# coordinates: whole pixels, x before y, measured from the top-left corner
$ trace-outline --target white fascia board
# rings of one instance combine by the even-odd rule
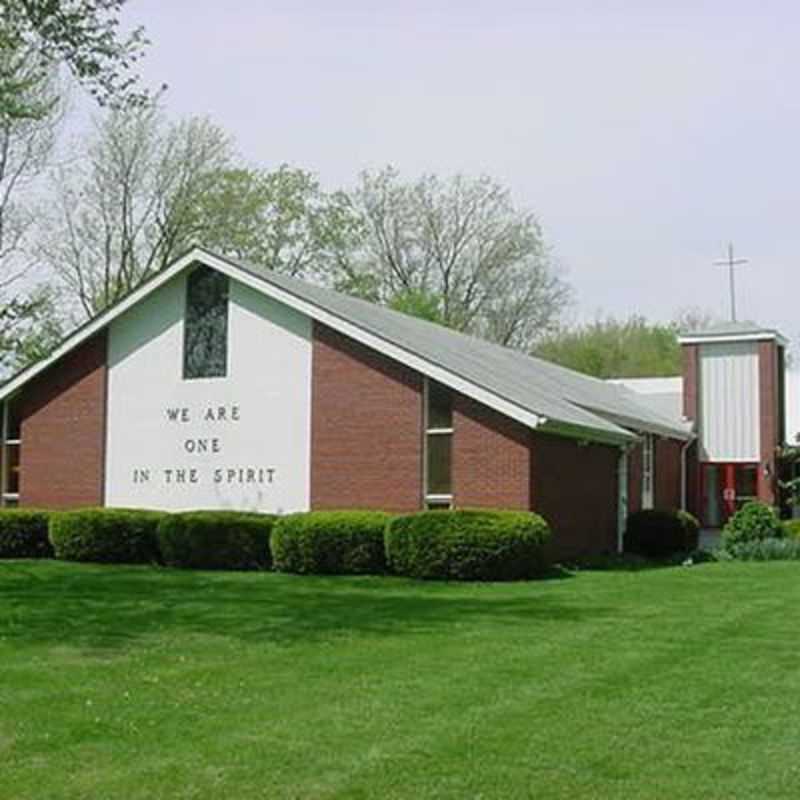
[[[497,411],[520,422],[530,428],[536,428],[544,421],[543,417],[519,406],[417,355],[359,327],[336,315],[273,284],[267,279],[262,279],[201,250],[195,259],[270,297],[380,353]]]
[[[193,250],[147,281],[121,301],[87,323],[66,339],[46,358],[19,373],[0,388],[0,401],[11,395],[29,381],[41,373],[65,355],[103,329],[150,293],[174,277],[193,262],[205,258],[205,254],[197,250]]]
[[[598,411],[591,409],[593,413],[595,413],[623,427],[639,432],[654,434],[664,437],[684,441],[695,439],[695,434],[688,427],[685,429],[679,429],[653,422]]]
[[[765,330],[765,331],[742,334],[697,335],[681,336],[678,337],[679,344],[698,344],[725,343],[749,341],[765,341],[774,340],[784,346],[788,346],[788,339],[778,332]]]
[[[200,248],[195,248],[137,289],[120,302],[100,315],[70,336],[48,357],[20,373],[0,388],[0,400],[5,399],[79,345],[103,329],[150,293],[169,281],[193,263],[201,262],[225,274],[229,277],[296,310],[393,359],[483,404],[532,428],[539,427],[543,418],[472,383],[387,341],[276,286],[265,279],[261,279]]]
[[[0,388],[0,401],[11,395],[62,357],[108,325],[149,294],[176,276],[194,263],[200,262],[255,290],[304,314],[414,370],[427,377],[442,383],[482,404],[531,428],[536,428],[548,421],[546,417],[532,412],[465,379],[338,316],[277,286],[266,279],[253,275],[237,266],[198,247],[190,251],[111,308],[97,317],[64,341],[49,357],[24,370]],[[553,419],[547,427],[569,437],[610,444],[618,444],[635,439],[634,435],[622,430],[618,433],[558,423]]]

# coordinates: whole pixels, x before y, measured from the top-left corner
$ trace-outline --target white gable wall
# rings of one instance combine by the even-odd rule
[[[183,379],[183,324],[186,272],[165,284],[111,323],[109,331],[108,408],[106,443],[105,505],[164,509],[229,508],[284,512],[309,508],[310,445],[311,319],[232,279],[230,283],[227,378]]]
[[[704,461],[727,462],[759,462],[760,457],[759,383],[758,341],[704,344],[699,347],[699,376],[700,408],[699,433],[700,459]]]

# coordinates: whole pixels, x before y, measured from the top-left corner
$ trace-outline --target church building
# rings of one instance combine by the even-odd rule
[[[784,340],[778,333],[749,325],[684,336],[684,375],[673,380],[607,382],[378,306],[196,248],[68,337],[50,357],[22,371],[0,387],[2,414],[0,490],[3,505],[49,508],[96,506],[165,509],[235,508],[282,513],[306,509],[372,508],[398,512],[455,507],[531,508],[545,516],[553,529],[552,555],[564,559],[619,550],[627,514],[640,508],[690,508],[709,526],[720,526],[744,496],[775,502],[776,448],[782,443]]]

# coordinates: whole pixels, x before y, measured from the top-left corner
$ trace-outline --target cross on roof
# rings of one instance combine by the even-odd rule
[[[728,249],[727,258],[720,260],[713,261],[713,265],[727,266],[729,269],[729,281],[731,309],[731,321],[736,322],[735,280],[734,273],[734,267],[748,263],[748,259],[744,258],[735,258],[733,244],[729,242]]]

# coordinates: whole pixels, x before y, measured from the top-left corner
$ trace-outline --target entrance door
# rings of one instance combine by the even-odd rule
[[[701,470],[702,494],[702,517],[701,522],[704,527],[715,528],[723,527],[728,518],[747,502],[757,498],[757,464],[714,464],[704,463]]]

